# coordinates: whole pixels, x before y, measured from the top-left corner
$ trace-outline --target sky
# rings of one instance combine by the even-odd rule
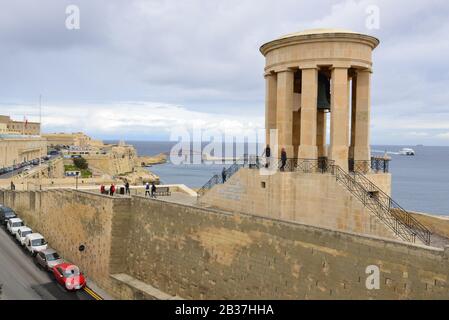
[[[167,140],[174,127],[191,126],[227,130],[239,135],[249,129],[263,128],[265,87],[263,75],[264,59],[258,49],[261,45],[282,35],[311,28],[344,28],[378,37],[381,43],[374,53],[374,70],[372,86],[371,143],[376,144],[404,144],[449,145],[449,18],[449,2],[445,0],[397,0],[341,1],[319,0],[310,1],[292,0],[125,0],[15,0],[0,2],[0,114],[7,114],[20,121],[25,116],[31,121],[39,120],[39,95],[43,96],[42,123],[45,132],[83,132],[102,139],[149,140]],[[66,29],[66,7],[75,4],[80,10],[80,29]],[[367,8],[379,8],[379,28],[367,24]]]

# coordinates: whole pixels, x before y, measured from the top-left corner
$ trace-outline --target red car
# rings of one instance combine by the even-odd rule
[[[58,283],[65,287],[67,290],[71,291],[80,290],[86,286],[86,282],[85,278],[83,274],[76,265],[71,264],[67,263],[62,263],[52,268],[53,274]]]

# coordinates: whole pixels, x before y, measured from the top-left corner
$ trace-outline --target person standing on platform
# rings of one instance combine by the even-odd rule
[[[148,196],[150,197],[151,196],[150,191],[150,184],[147,182],[145,185],[145,196],[149,195]]]
[[[285,171],[285,167],[287,162],[287,154],[285,148],[282,148],[281,155],[281,164],[280,171]]]
[[[128,195],[130,195],[130,185],[128,181],[126,181],[125,186],[125,193]]]

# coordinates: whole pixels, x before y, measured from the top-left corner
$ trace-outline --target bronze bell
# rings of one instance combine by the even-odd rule
[[[318,77],[318,89],[317,106],[318,110],[327,111],[329,111],[331,103],[330,102],[330,82],[329,78],[325,75],[323,73],[319,72]]]

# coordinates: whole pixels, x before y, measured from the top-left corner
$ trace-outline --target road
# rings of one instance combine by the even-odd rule
[[[22,168],[6,173],[0,175],[0,179],[10,179],[15,176],[24,172],[24,168]],[[42,161],[41,166],[42,164],[42,166],[47,164],[52,160],[58,157],[59,156],[49,156],[50,159],[48,160]],[[32,170],[40,166],[38,165],[30,165],[31,168],[32,166]]]
[[[15,241],[9,234],[4,227],[0,227],[0,300],[96,300],[84,290],[73,293],[74,292],[68,292],[53,279],[51,274],[38,268],[34,262],[32,257],[27,254]]]

